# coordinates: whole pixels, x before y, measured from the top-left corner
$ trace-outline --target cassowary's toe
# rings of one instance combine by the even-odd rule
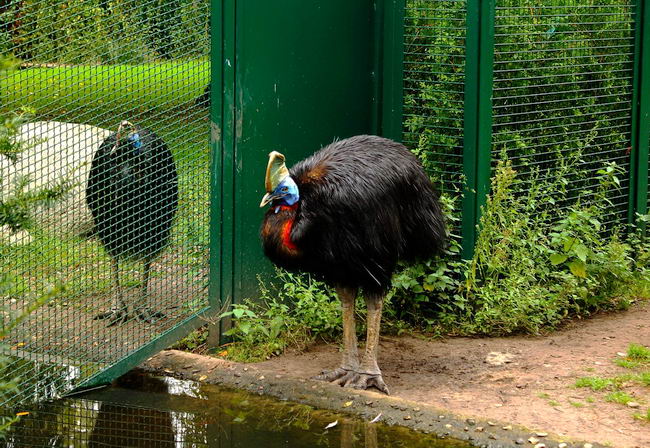
[[[112,308],[108,311],[95,316],[93,320],[108,320],[107,327],[124,324],[128,319],[128,310],[119,308]]]
[[[137,310],[136,313],[137,317],[142,321],[151,324],[155,323],[158,320],[162,319],[166,317],[164,313],[158,311],[154,311],[154,310],[148,307],[144,307]]]
[[[367,374],[345,369],[341,367],[331,371],[324,370],[320,375],[312,377],[312,379],[330,382],[345,387],[365,390],[374,387],[385,394],[390,395],[389,390],[383,379],[381,374]]]
[[[383,379],[382,374],[378,374],[370,375],[372,374],[359,373],[356,377],[352,382],[345,386],[350,387],[357,389],[361,389],[365,390],[374,387],[387,395],[390,395],[389,390]]]
[[[319,375],[312,377],[312,379],[322,381],[332,382],[336,382],[336,384],[339,384],[339,381],[345,378],[347,378],[351,375],[356,374],[353,371],[340,367],[331,371],[323,370]]]

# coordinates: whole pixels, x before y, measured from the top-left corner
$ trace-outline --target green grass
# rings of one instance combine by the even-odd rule
[[[53,120],[88,124],[114,130],[120,121],[126,119],[157,132],[173,152],[179,176],[179,205],[167,254],[174,253],[172,264],[182,267],[188,278],[200,281],[207,259],[209,203],[209,129],[207,108],[194,105],[209,80],[209,61],[201,60],[135,65],[86,65],[52,68],[36,68],[0,73],[0,112],[9,112],[28,105],[36,110],[35,120]],[[17,297],[29,291],[38,292],[63,279],[68,287],[60,302],[76,303],[75,298],[105,294],[111,291],[110,259],[95,239],[62,236],[54,229],[30,229],[34,240],[26,246],[0,246],[0,258],[11,261],[3,264],[3,272],[13,280],[9,294]],[[141,265],[126,262],[122,270],[124,286],[138,286],[140,281]],[[163,270],[151,275],[165,275]]]
[[[633,397],[627,393],[622,391],[614,391],[605,396],[605,400],[609,402],[613,402],[621,404],[626,405],[630,402],[634,401]]]
[[[589,388],[594,391],[598,391],[606,389],[611,387],[614,385],[614,381],[612,379],[596,377],[582,377],[577,379],[574,385],[579,388]]]
[[[627,355],[629,359],[640,362],[646,363],[650,363],[650,348],[644,346],[640,344],[630,344]]]
[[[645,386],[650,387],[650,371],[646,371],[648,372],[644,372],[639,375],[638,379],[641,384]]]
[[[0,74],[0,102],[5,105],[29,105],[39,111],[80,114],[89,111],[97,111],[109,107],[113,112],[130,111],[142,111],[156,109],[168,110],[194,101],[202,92],[209,78],[208,63],[205,59],[192,61],[134,65],[87,65],[67,67],[26,69]],[[119,109],[115,109],[112,105],[120,105]]]
[[[636,419],[645,421],[650,422],[650,409],[648,409],[645,414],[637,413],[634,414],[634,418]]]

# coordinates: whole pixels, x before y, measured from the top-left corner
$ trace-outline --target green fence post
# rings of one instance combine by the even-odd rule
[[[383,59],[381,66],[382,70],[382,88],[380,102],[375,104],[375,109],[381,112],[381,135],[396,141],[402,142],[403,107],[404,91],[403,87],[404,67],[404,28],[405,0],[387,0],[385,4],[383,14],[384,18],[383,25],[383,47],[381,55]]]
[[[494,40],[495,0],[467,0],[467,17],[465,82],[463,170],[465,177],[465,186],[462,207],[462,258],[467,259],[472,257],[476,240],[481,208],[485,203],[489,188],[491,153]]]
[[[209,268],[208,299],[211,310],[211,322],[208,329],[208,347],[212,349],[219,345],[221,332],[221,326],[217,316],[222,307],[221,282],[222,271],[221,258],[221,243],[220,238],[223,230],[222,211],[223,207],[222,192],[223,150],[223,81],[224,77],[223,56],[223,3],[219,0],[212,0],[210,10],[211,51],[210,56],[211,61],[210,96],[210,136],[211,158],[210,189]]]
[[[650,7],[645,6],[643,1],[638,1],[636,7],[634,72],[633,89],[633,100],[630,171],[628,214],[628,220],[631,224],[635,221],[636,213],[643,214],[647,213],[648,191],[648,152],[650,141]]]

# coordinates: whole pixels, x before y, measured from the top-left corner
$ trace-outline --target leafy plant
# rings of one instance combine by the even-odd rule
[[[12,190],[0,198],[0,226],[7,226],[13,231],[29,228],[32,224],[32,214],[36,208],[49,205],[58,200],[62,199],[75,185],[68,177],[37,189],[29,188],[31,180],[28,175],[17,177]],[[18,113],[10,114],[0,124],[0,155],[5,156],[11,163],[15,163],[21,153],[37,142],[27,142],[21,141],[16,138],[20,131],[20,127],[26,122],[33,112],[32,110],[25,108]],[[11,168],[3,165],[0,169],[2,176],[8,175],[4,171]]]
[[[233,343],[227,346],[227,354],[230,359],[245,361],[261,360],[280,353],[287,347],[303,348],[318,337],[329,339],[341,331],[340,303],[336,299],[334,292],[323,284],[306,275],[299,275],[277,270],[278,282],[272,285],[261,284],[263,303],[248,301],[241,304],[235,304],[230,311],[223,313],[220,317],[232,317],[232,328],[225,333],[233,339]]]

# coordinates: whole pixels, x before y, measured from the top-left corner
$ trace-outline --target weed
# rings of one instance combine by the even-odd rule
[[[606,401],[618,403],[623,405],[627,405],[630,402],[634,400],[632,396],[625,392],[621,391],[614,391],[605,396]]]
[[[648,372],[644,372],[639,375],[639,381],[640,381],[642,385],[649,387],[650,387],[650,371]]]
[[[614,363],[620,367],[622,367],[628,369],[635,369],[641,366],[643,364],[637,361],[632,361],[628,359],[616,359]]]
[[[595,403],[595,399],[592,397],[590,396],[585,399],[586,402],[592,404],[590,403]]]
[[[615,383],[612,379],[603,378],[597,377],[582,377],[577,379],[574,386],[580,388],[589,388],[594,391],[598,391],[609,388],[613,387]]]
[[[633,417],[636,419],[645,421],[650,422],[650,409],[648,409],[645,414],[637,413],[633,414]]]
[[[543,392],[537,394],[538,397],[544,399],[549,399],[550,397],[551,396],[547,393]]]
[[[225,334],[233,338],[234,343],[228,346],[227,355],[230,359],[241,361],[258,361],[281,353],[285,348],[290,347],[301,349],[318,337],[328,340],[341,333],[340,305],[333,290],[307,275],[296,275],[278,269],[278,285],[267,285],[261,282],[262,304],[249,301],[234,305],[232,309],[221,316],[233,318],[233,327]]]
[[[569,401],[570,405],[576,407],[576,408],[580,408],[585,407],[585,404],[581,402],[573,401]]]
[[[642,362],[650,362],[650,348],[644,346],[639,344],[630,344],[627,355],[629,359]]]

